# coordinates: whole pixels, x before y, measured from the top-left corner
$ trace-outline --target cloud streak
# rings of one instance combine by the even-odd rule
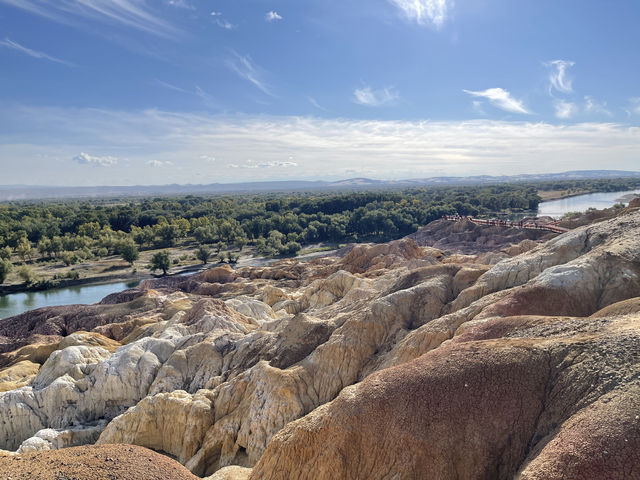
[[[273,97],[275,96],[272,92],[270,88],[262,78],[264,74],[262,69],[255,63],[249,55],[242,56],[232,49],[232,58],[229,58],[226,62],[227,67],[241,78],[249,82],[265,94]]]
[[[530,114],[531,112],[527,110],[522,101],[514,98],[508,91],[501,88],[491,88],[483,91],[478,91],[462,90],[466,93],[475,97],[485,98],[493,105],[498,108],[508,112],[523,114]]]
[[[365,87],[355,89],[353,93],[353,101],[358,104],[369,107],[378,107],[393,104],[399,99],[399,93],[392,87],[385,87],[378,90],[374,90],[369,86],[363,86]]]
[[[5,4],[60,23],[82,26],[89,20],[131,28],[158,36],[170,38],[182,34],[179,30],[166,21],[155,15],[147,8],[144,2],[133,0],[57,0],[53,2],[42,0],[0,0],[0,4]]]
[[[9,39],[10,38],[5,38],[4,40],[0,40],[0,46],[12,49],[34,58],[39,59],[47,60],[56,63],[62,64],[68,66],[75,66],[74,64],[58,58],[49,55],[45,53],[28,48],[16,42]]]
[[[450,0],[389,0],[389,2],[400,10],[408,20],[413,21],[422,26],[432,26],[439,28],[443,25],[447,17],[450,4]]]

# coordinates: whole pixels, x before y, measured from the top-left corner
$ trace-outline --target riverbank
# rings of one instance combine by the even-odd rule
[[[538,190],[537,192],[538,196],[542,199],[542,202],[556,200],[573,197],[591,193],[598,193],[584,189],[570,189],[568,190]]]

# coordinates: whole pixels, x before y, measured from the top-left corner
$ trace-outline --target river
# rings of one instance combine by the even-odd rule
[[[26,311],[47,306],[78,304],[91,304],[99,301],[106,296],[112,293],[136,286],[138,281],[95,285],[77,286],[36,292],[16,293],[0,296],[0,319],[16,315]],[[594,193],[539,203],[538,216],[560,217],[569,212],[584,211],[591,207],[600,209],[610,207],[618,202],[620,198],[627,194],[640,193],[640,189],[635,191]],[[250,259],[239,263],[239,266],[268,264],[276,260],[270,259]]]
[[[631,191],[593,193],[544,202],[539,204],[537,216],[549,216],[554,218],[558,218],[569,212],[583,212],[590,208],[594,208],[599,209],[608,208],[619,202],[619,199],[627,195],[640,193],[640,189]]]
[[[17,315],[26,311],[42,307],[49,306],[76,304],[91,304],[99,301],[109,294],[137,286],[139,281],[135,280],[133,281],[94,285],[77,286],[32,292],[16,293],[0,296],[0,319]]]

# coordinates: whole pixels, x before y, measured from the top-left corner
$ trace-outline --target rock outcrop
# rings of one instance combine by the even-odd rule
[[[139,288],[114,295],[93,306],[44,309],[1,322],[4,350],[0,355],[0,448],[19,452],[44,451],[88,443],[141,445],[175,458],[195,474],[215,478],[424,478],[426,471],[433,478],[616,478],[617,472],[637,472],[640,466],[633,453],[640,435],[637,418],[640,366],[640,211],[631,209],[618,216],[542,242],[520,238],[503,252],[485,252],[486,242],[473,254],[450,253],[406,239],[382,245],[355,245],[335,256],[306,261],[286,260],[268,266],[233,269],[217,267],[196,275],[148,281]],[[460,222],[455,233],[468,241],[478,232],[466,232]]]

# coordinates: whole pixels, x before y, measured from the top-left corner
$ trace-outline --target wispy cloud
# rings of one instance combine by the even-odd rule
[[[9,5],[57,22],[79,26],[86,26],[86,20],[92,20],[131,28],[155,35],[170,38],[182,33],[169,23],[151,12],[143,1],[137,0],[60,0],[53,2],[45,0],[0,0],[0,4]]]
[[[628,115],[636,114],[640,115],[640,97],[634,97],[629,99],[629,103],[628,108],[625,109]]]
[[[68,66],[75,66],[73,63],[54,57],[45,53],[28,48],[16,42],[9,39],[10,38],[5,38],[4,40],[0,40],[0,46],[12,49],[20,52],[34,58],[46,60]]]
[[[205,91],[200,87],[196,85],[194,90],[189,90],[169,83],[158,79],[154,79],[151,84],[170,90],[189,95],[193,95],[199,97],[203,102],[206,106],[213,108],[219,108],[220,106],[218,102],[214,96]]]
[[[203,154],[201,154],[198,158],[208,163],[215,163],[216,161],[216,157],[211,155]]]
[[[256,162],[252,160],[247,160],[246,163],[240,164],[234,164],[234,163],[227,165],[231,168],[254,169],[279,168],[287,168],[296,167],[299,165],[295,162],[291,161],[278,161]]]
[[[402,11],[406,18],[419,24],[432,26],[439,28],[443,25],[447,17],[451,2],[451,0],[387,0],[392,4]]]
[[[213,17],[213,23],[217,25],[219,27],[227,30],[231,30],[235,28],[237,26],[222,18],[222,12],[214,11],[213,10],[210,14],[211,17]]]
[[[219,106],[218,102],[214,96],[205,91],[200,87],[196,85],[195,90],[195,95],[201,98],[206,105],[212,108],[218,108]]]
[[[611,117],[612,113],[606,108],[606,103],[600,103],[590,96],[584,96],[584,104],[562,99],[554,99],[553,104],[555,111],[555,117],[562,119],[568,119],[580,114],[597,115]]]
[[[230,30],[231,30],[237,27],[236,26],[225,19],[223,19],[218,16],[214,16],[214,23],[219,27],[223,29]]]
[[[171,90],[183,93],[189,94],[194,93],[180,87],[158,79],[154,79],[151,83],[158,86]]]
[[[483,102],[478,100],[474,100],[473,99],[472,104],[473,111],[480,115],[484,115],[483,116],[487,115],[483,107]]]
[[[176,8],[180,8],[190,10],[195,10],[195,7],[190,3],[186,0],[168,0],[167,3],[168,5]]]
[[[392,87],[385,87],[374,91],[370,86],[363,86],[365,87],[355,89],[353,93],[353,99],[355,103],[365,106],[371,107],[375,107],[392,104],[399,98],[398,92]]]
[[[585,112],[591,114],[600,114],[605,115],[611,117],[613,113],[606,108],[606,102],[600,103],[591,96],[584,96],[585,104]]]
[[[544,65],[550,68],[551,72],[549,74],[549,92],[551,93],[553,89],[562,93],[573,93],[572,79],[568,74],[567,70],[575,64],[573,61],[561,60],[552,60],[554,61],[544,62]]]
[[[275,11],[270,11],[265,15],[265,19],[268,23],[269,22],[279,21],[283,19],[283,17]]]
[[[232,58],[229,58],[226,62],[227,67],[230,69],[240,77],[252,84],[264,93],[270,96],[275,96],[272,92],[270,88],[262,78],[264,74],[262,69],[255,63],[249,55],[242,56],[232,49]]]
[[[103,167],[110,167],[115,166],[118,162],[117,158],[109,156],[92,156],[86,153],[82,152],[80,154],[73,157],[72,160],[79,164],[87,165],[91,165]]]
[[[318,109],[319,109],[326,112],[328,110],[317,102],[314,98],[309,96],[308,99],[311,104]]]
[[[578,111],[578,107],[575,103],[559,99],[554,101],[555,117],[562,119],[568,119],[575,115]]]
[[[530,113],[525,107],[522,101],[515,98],[506,90],[501,88],[492,88],[482,91],[478,91],[462,90],[468,94],[477,97],[485,98],[496,107],[509,112],[515,113],[526,114]]]
[[[147,165],[154,168],[167,167],[172,166],[174,162],[168,161],[163,161],[154,159],[146,162],[144,163]]]

